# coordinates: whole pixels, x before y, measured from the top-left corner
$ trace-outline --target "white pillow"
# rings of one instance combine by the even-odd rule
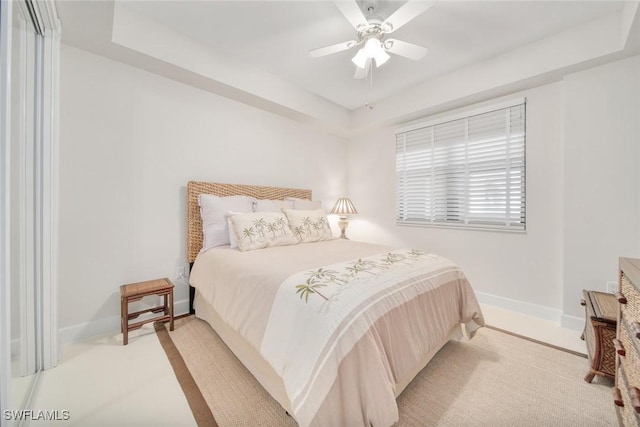
[[[247,196],[236,196],[220,197],[208,194],[202,194],[198,196],[198,200],[202,222],[203,234],[203,243],[202,252],[215,247],[229,244],[229,233],[226,216],[228,211],[245,212],[251,212],[254,198]]]
[[[283,213],[271,212],[258,212],[254,213],[242,213],[229,215],[232,228],[238,243],[238,250],[245,251],[269,247],[290,245],[299,243],[297,238],[293,235],[288,223],[287,218]]]
[[[293,209],[302,210],[313,210],[321,208],[321,201],[313,201],[306,199],[287,197],[285,200],[293,203]]]
[[[229,236],[230,248],[234,249],[238,248],[238,243],[233,229],[233,225],[231,222],[230,216],[234,214],[238,214],[238,212],[229,212],[226,218],[229,232]]]
[[[324,210],[320,209],[309,210],[283,209],[283,211],[287,217],[291,230],[296,238],[302,243],[330,240],[334,238],[329,223],[325,214]]]
[[[254,212],[282,212],[282,208],[293,208],[293,201],[289,200],[273,200],[259,199],[254,202]]]

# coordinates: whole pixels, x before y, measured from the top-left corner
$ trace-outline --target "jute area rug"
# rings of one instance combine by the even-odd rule
[[[492,329],[480,328],[473,340],[447,343],[398,398],[400,418],[398,426],[617,426],[611,390],[612,381],[596,377],[591,385],[582,380],[589,367],[586,358]],[[165,324],[157,324],[156,330],[194,414],[199,426],[293,426],[297,425],[241,364],[207,323],[192,316],[176,320],[174,332],[168,332]]]

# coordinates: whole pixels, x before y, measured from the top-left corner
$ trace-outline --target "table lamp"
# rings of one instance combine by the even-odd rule
[[[352,215],[358,213],[353,204],[349,198],[339,198],[336,202],[330,213],[339,215],[339,220],[338,224],[340,228],[341,232],[340,238],[347,239],[346,234],[346,229],[348,225],[347,215]]]

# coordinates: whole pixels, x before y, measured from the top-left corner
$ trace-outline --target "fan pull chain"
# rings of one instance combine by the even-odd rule
[[[367,72],[366,76],[365,89],[365,106],[371,110],[375,107],[370,103],[373,93],[373,72],[374,66],[370,62]]]

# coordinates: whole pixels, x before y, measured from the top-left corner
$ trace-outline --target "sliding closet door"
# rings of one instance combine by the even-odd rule
[[[12,11],[13,3],[0,0],[0,412],[9,409],[10,403],[9,393],[10,389],[11,355],[11,336],[10,263],[10,191],[10,90],[11,86],[10,77],[10,70],[6,64],[10,64],[12,24]],[[1,417],[0,425],[8,424]]]
[[[56,265],[57,237],[57,86],[60,25],[53,0],[1,0],[0,5],[0,408],[0,426],[15,424],[7,415],[11,411],[28,407],[38,372],[57,365],[57,278]]]
[[[11,320],[11,362],[12,366],[11,401],[13,407],[18,408],[24,407],[32,384],[31,376],[40,369],[36,306],[36,262],[35,231],[36,227],[35,204],[35,182],[36,160],[35,151],[40,128],[38,110],[39,81],[38,76],[39,40],[41,36],[24,2],[14,2],[11,59],[11,93],[10,148],[11,154],[10,183],[10,218],[11,232],[10,236]]]

